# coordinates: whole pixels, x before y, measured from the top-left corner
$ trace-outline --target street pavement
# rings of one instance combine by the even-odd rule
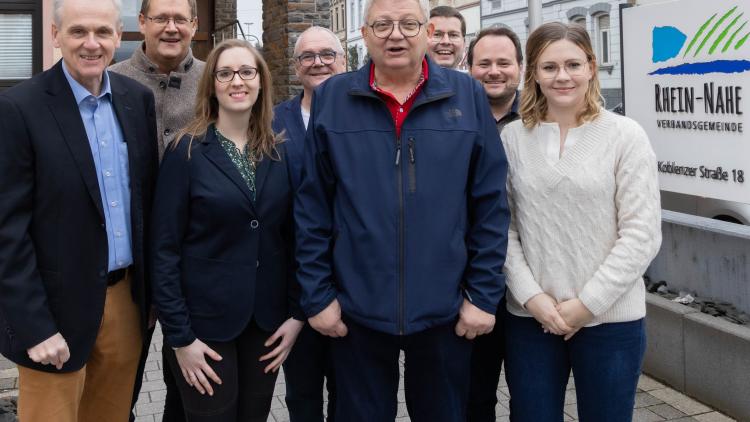
[[[718,422],[735,421],[725,415],[695,400],[672,389],[643,374],[640,379],[636,396],[633,422],[673,421],[678,422]],[[165,388],[162,380],[161,361],[162,335],[157,326],[151,346],[144,374],[144,380],[139,400],[136,407],[136,422],[161,422],[165,396]],[[289,418],[285,402],[285,381],[282,373],[278,378],[268,422],[288,422]],[[0,356],[0,397],[17,396],[17,370],[12,364]],[[499,401],[496,407],[497,421],[509,421],[509,391],[502,376],[501,382],[497,392]],[[576,400],[574,386],[571,378],[566,395],[564,421],[577,421]],[[397,397],[398,401],[398,410],[395,422],[410,422],[406,409],[403,385],[403,359],[401,369],[402,378]]]

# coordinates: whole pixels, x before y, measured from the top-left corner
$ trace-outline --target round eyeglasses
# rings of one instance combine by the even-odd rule
[[[397,21],[387,20],[376,20],[370,25],[369,25],[376,37],[384,39],[390,37],[397,23],[398,25],[400,33],[405,37],[414,37],[419,33],[423,23],[415,19],[405,19]]]
[[[215,78],[218,82],[225,83],[232,81],[234,79],[235,75],[239,75],[240,79],[245,80],[252,80],[257,76],[258,72],[257,68],[251,67],[244,67],[238,70],[223,69],[219,70],[214,73]]]
[[[303,66],[308,67],[313,65],[318,57],[323,65],[329,65],[335,62],[337,54],[335,51],[324,51],[319,53],[305,52],[296,57],[297,61]]]
[[[545,63],[538,66],[537,71],[538,76],[543,79],[552,79],[558,76],[560,69],[564,68],[567,75],[572,76],[580,76],[586,73],[588,62],[579,60],[571,60],[566,62],[561,66],[560,64],[551,62]]]

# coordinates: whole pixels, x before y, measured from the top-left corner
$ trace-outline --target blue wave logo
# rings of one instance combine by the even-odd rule
[[[649,75],[699,75],[711,73],[720,73],[729,74],[750,71],[750,60],[731,60],[718,58],[704,61],[687,62],[692,59],[699,60],[699,53],[703,57],[732,53],[746,46],[750,33],[746,28],[748,24],[748,19],[743,19],[744,12],[739,12],[735,6],[716,19],[719,14],[715,13],[704,22],[695,32],[688,43],[688,36],[677,28],[670,26],[654,27],[652,31],[652,63],[665,62],[681,56],[686,62],[677,65],[663,67],[649,73]]]

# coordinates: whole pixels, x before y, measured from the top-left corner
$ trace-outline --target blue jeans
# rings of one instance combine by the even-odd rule
[[[644,319],[629,322],[604,324],[588,328],[583,328],[568,341],[564,341],[563,337],[544,333],[542,327],[534,318],[515,316],[506,312],[506,378],[510,392],[511,421],[562,422],[566,385],[572,368],[575,381],[579,421],[585,422],[631,422],[636,390],[646,345]]]

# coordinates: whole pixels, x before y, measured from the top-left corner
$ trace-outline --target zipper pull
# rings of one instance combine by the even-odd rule
[[[413,164],[415,163],[415,154],[414,149],[413,138],[410,138],[408,145],[409,149],[409,155],[410,163]]]
[[[401,149],[401,144],[400,140],[397,141],[396,150],[395,164],[397,167],[400,163]]]

